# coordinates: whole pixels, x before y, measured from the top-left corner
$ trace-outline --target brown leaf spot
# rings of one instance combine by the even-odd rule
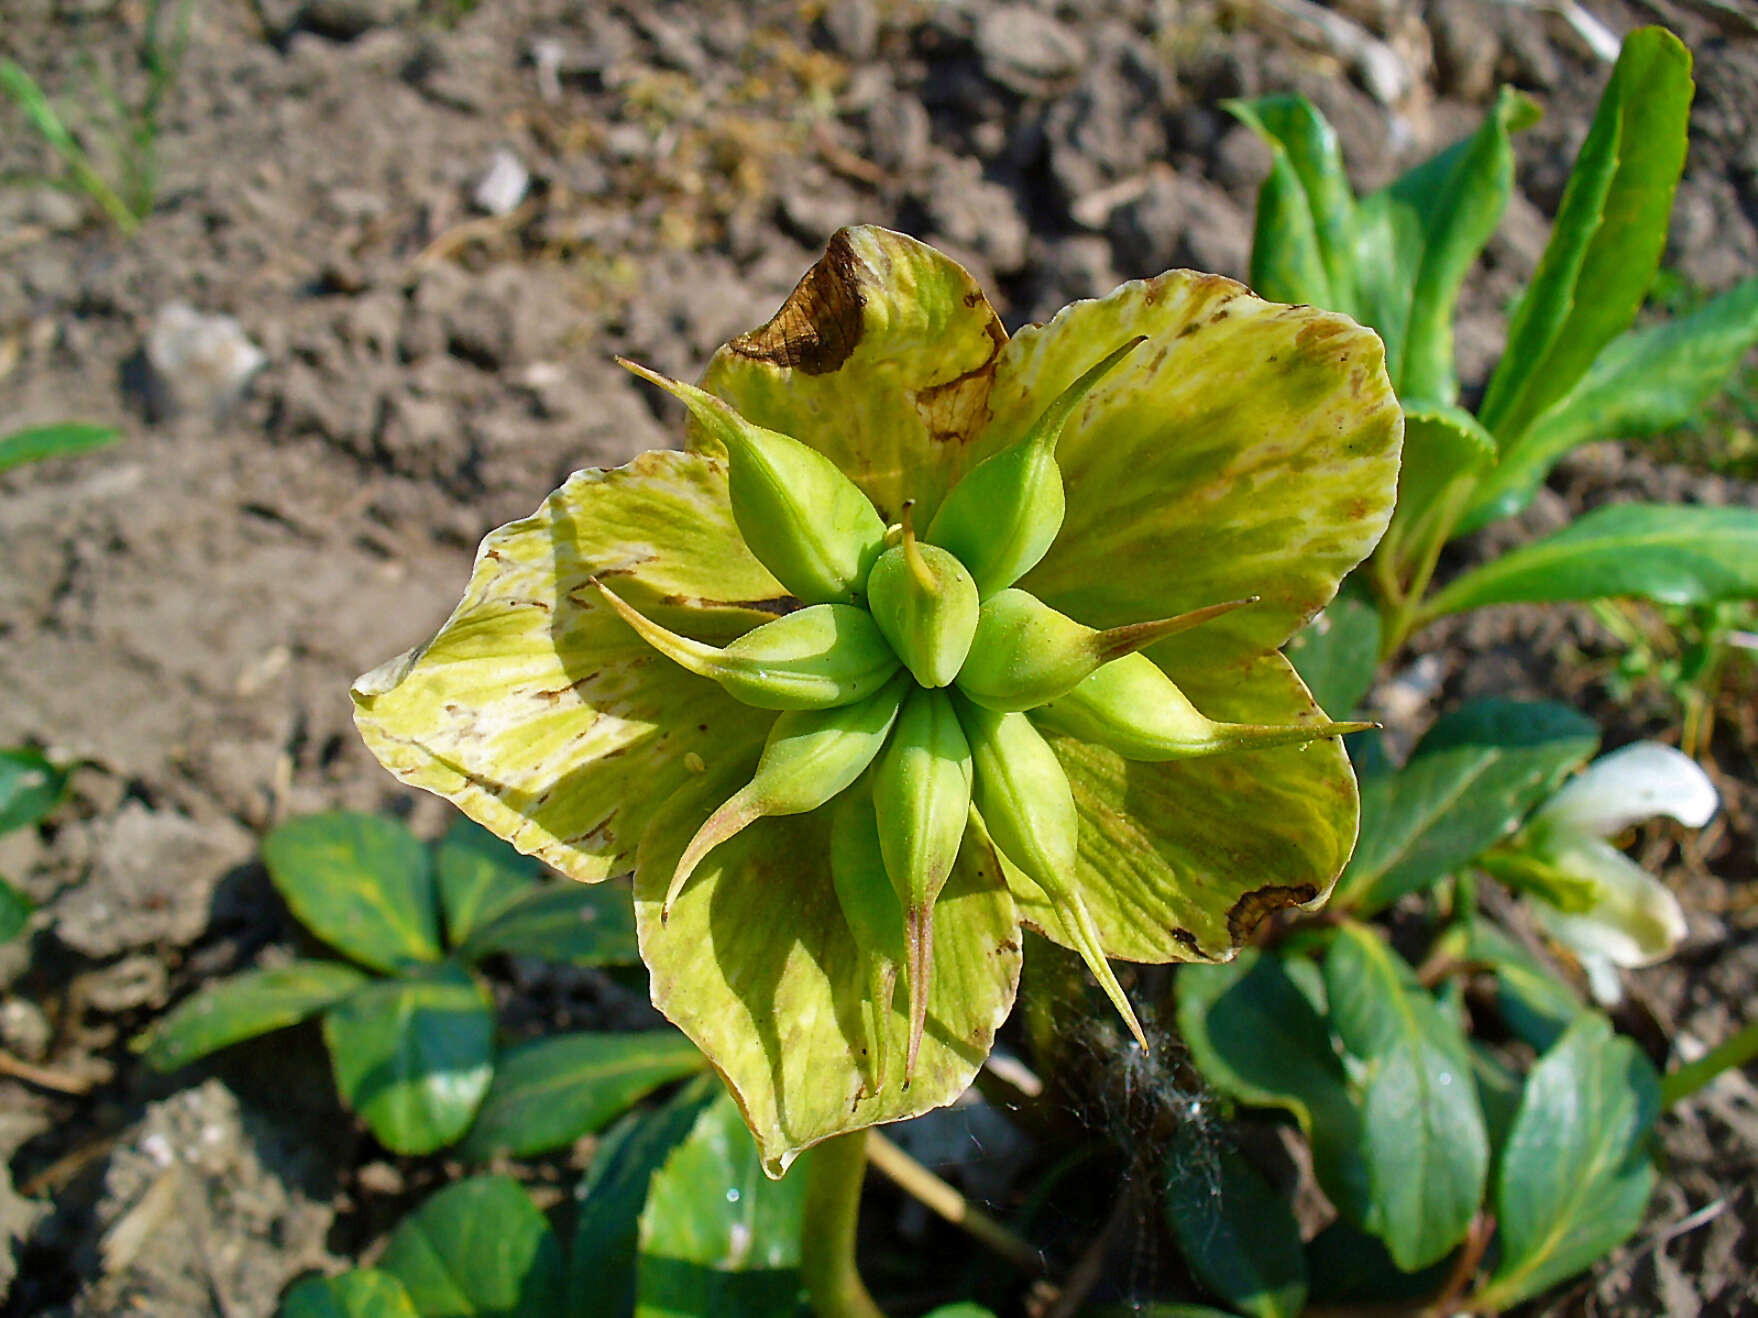
[[[805,275],[776,314],[765,325],[732,339],[727,348],[735,354],[786,368],[796,368],[809,375],[827,374],[839,368],[858,346],[864,327],[862,312],[865,299],[857,272],[859,265],[846,231],[838,231],[830,240],[825,255]]]
[[[718,600],[700,596],[689,596],[675,593],[663,596],[660,602],[665,606],[694,609],[734,608],[766,613],[776,616],[786,615],[801,607],[801,601],[790,595],[758,599],[738,600]]]
[[[1230,937],[1236,945],[1244,944],[1263,920],[1276,911],[1312,900],[1317,894],[1317,888],[1310,884],[1293,885],[1268,885],[1247,893],[1238,899],[1228,913],[1227,922]]]
[[[1006,342],[1006,333],[992,316],[985,327],[991,340],[990,349],[983,362],[953,379],[922,389],[916,397],[917,410],[932,440],[939,442],[966,442],[977,434],[988,411],[988,399],[999,355]]]

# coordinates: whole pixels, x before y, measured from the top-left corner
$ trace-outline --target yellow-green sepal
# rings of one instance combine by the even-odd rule
[[[913,1082],[873,1087],[866,1050],[870,982],[828,872],[832,809],[761,820],[709,854],[663,924],[658,907],[685,842],[738,778],[708,774],[660,807],[642,840],[635,885],[637,929],[655,1004],[700,1047],[729,1085],[760,1147],[766,1173],[778,1177],[805,1147],[837,1134],[910,1117],[953,1101],[971,1084],[1014,1000],[1021,958],[1017,917],[991,847],[966,845],[934,909],[933,960],[926,1025]],[[883,1016],[888,1058],[901,1058],[907,1046],[908,1021],[901,1010]]]
[[[862,599],[867,575],[883,547],[885,525],[864,493],[827,457],[788,435],[753,423],[716,396],[623,360],[622,365],[679,398],[725,453],[730,467],[729,490],[733,514],[749,550],[797,597],[809,603],[856,603]]]
[[[859,485],[889,521],[899,517],[904,502],[912,499],[925,527],[945,494],[973,461],[972,442],[986,420],[990,380],[1007,335],[979,285],[951,258],[908,236],[871,225],[841,229],[830,238],[826,251],[768,323],[734,339],[713,356],[702,385],[758,424],[793,436],[822,453]],[[714,453],[720,443],[699,423],[691,429],[690,445]]]
[[[925,539],[946,549],[965,564],[975,579],[981,599],[1009,586],[1040,561],[1059,534],[1065,511],[1063,480],[1055,458],[1056,443],[1074,411],[1103,377],[1144,341],[1138,335],[1114,350],[1061,392],[1021,439],[968,471],[942,503]]]
[[[574,878],[593,882],[627,870],[653,807],[691,778],[690,763],[751,765],[774,716],[742,705],[716,686],[659,660],[606,603],[592,581],[613,579],[621,596],[650,616],[717,641],[729,641],[772,618],[787,594],[745,547],[731,515],[725,465],[702,456],[654,451],[619,469],[578,472],[529,518],[501,527],[483,541],[462,599],[433,640],[363,675],[353,685],[355,721],[369,749],[401,781],[446,797],[488,829]]]

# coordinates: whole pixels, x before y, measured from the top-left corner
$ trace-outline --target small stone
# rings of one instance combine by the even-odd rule
[[[148,332],[144,352],[149,374],[146,399],[149,415],[160,418],[178,410],[201,411],[220,416],[236,402],[268,359],[231,316],[201,313],[181,301],[162,306]]]
[[[80,978],[84,999],[99,1011],[114,1015],[144,1007],[160,1007],[169,999],[169,983],[167,965],[159,955],[144,952],[123,957],[114,963]]]
[[[36,1003],[21,997],[9,997],[0,1008],[0,1040],[10,1052],[28,1061],[40,1061],[47,1055],[54,1031],[47,1015]]]
[[[419,8],[419,0],[308,0],[302,19],[302,25],[323,35],[351,40],[374,28],[393,24],[415,15]]]
[[[1087,55],[1085,44],[1077,34],[1050,15],[1026,4],[1006,4],[985,11],[977,21],[975,40],[985,73],[994,81],[1024,96],[1046,95],[1079,71]]]
[[[494,216],[507,216],[522,203],[528,193],[531,181],[529,172],[514,152],[504,146],[496,148],[488,168],[472,193],[472,203],[477,209]]]
[[[824,26],[836,51],[852,61],[862,63],[872,59],[877,51],[880,24],[878,10],[873,0],[838,0],[828,6],[823,18]]]

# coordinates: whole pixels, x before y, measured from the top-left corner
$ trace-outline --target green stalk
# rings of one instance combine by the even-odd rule
[[[1661,1107],[1668,1108],[1692,1096],[1725,1071],[1746,1065],[1758,1059],[1758,1019],[1754,1019],[1715,1048],[1694,1062],[1687,1063],[1670,1072],[1661,1080]]]
[[[860,1278],[855,1253],[861,1191],[867,1164],[867,1130],[860,1130],[824,1141],[807,1154],[800,1271],[812,1306],[819,1318],[885,1318]]]

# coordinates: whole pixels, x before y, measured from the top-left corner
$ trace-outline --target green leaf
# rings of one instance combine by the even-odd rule
[[[465,942],[477,927],[530,889],[543,872],[541,863],[517,852],[514,848],[470,819],[456,818],[436,848],[434,862],[436,884],[445,919],[447,943],[455,947]]]
[[[697,1120],[724,1091],[716,1079],[706,1076],[683,1087],[666,1105],[655,1111],[629,1114],[602,1138],[580,1192],[579,1210],[569,1260],[569,1314],[599,1313],[606,1318],[629,1318],[635,1308],[635,1272],[640,1218],[653,1176],[696,1127]]]
[[[926,1314],[923,1318],[997,1318],[993,1311],[971,1302],[959,1302],[938,1307]]]
[[[29,462],[78,455],[107,445],[119,437],[120,432],[112,427],[76,424],[57,424],[19,430],[0,437],[0,471]]]
[[[320,939],[369,968],[390,973],[412,963],[437,960],[441,954],[434,888],[428,850],[397,821],[374,815],[340,812],[299,817],[280,826],[266,837],[261,851],[273,882],[297,918]]]
[[[588,885],[565,880],[533,886],[499,909],[464,942],[459,954],[470,962],[495,953],[529,956],[576,966],[627,964],[639,960],[629,888],[621,884]]]
[[[1427,733],[1402,770],[1363,775],[1361,839],[1333,897],[1333,907],[1367,915],[1445,876],[1510,833],[1533,807],[1546,798],[1597,748],[1598,732],[1592,721],[1562,705],[1481,700],[1443,716]]]
[[[334,1277],[313,1277],[300,1282],[287,1293],[279,1312],[281,1318],[418,1318],[418,1313],[405,1287],[397,1277],[387,1272],[368,1269],[356,1269]]]
[[[671,1030],[624,1034],[572,1034],[536,1041],[504,1052],[498,1060],[492,1084],[459,1155],[478,1161],[502,1154],[524,1157],[569,1145],[583,1135],[599,1129],[653,1089],[706,1068],[706,1060],[685,1037]]]
[[[1529,285],[1512,315],[1506,349],[1489,383],[1478,417],[1510,449],[1535,419],[1575,386],[1605,346],[1632,324],[1658,268],[1674,194],[1684,161],[1692,86],[1690,53],[1673,34],[1651,26],[1628,36],[1567,183],[1550,240]]]
[[[200,990],[159,1021],[141,1040],[146,1061],[160,1072],[173,1071],[230,1044],[291,1025],[340,1001],[369,982],[368,976],[346,963],[326,961],[301,961],[288,966],[249,971]]]
[[[1519,548],[1457,578],[1430,599],[1420,612],[1423,621],[1492,604],[1586,600],[1615,596],[1635,596],[1666,604],[1693,605],[1758,596],[1758,509],[1688,505],[1618,504],[1599,508],[1551,535]]]
[[[0,942],[8,941],[19,934],[25,927],[34,908],[29,899],[7,880],[0,878]]]
[[[640,1220],[636,1315],[648,1318],[793,1318],[802,1299],[798,1263],[805,1181],[803,1174],[773,1181],[766,1177],[759,1152],[733,1100],[723,1094],[700,1115],[688,1138],[676,1147],[654,1177]]]
[[[1504,86],[1479,130],[1406,173],[1391,185],[1361,200],[1354,260],[1360,282],[1360,315],[1384,336],[1393,384],[1407,409],[1452,405],[1459,395],[1454,366],[1453,320],[1458,295],[1466,276],[1499,223],[1513,186],[1512,134],[1538,121],[1538,108],[1524,93]]]
[[[1325,977],[1333,1025],[1351,1053],[1369,1064],[1363,1107],[1364,1148],[1373,1212],[1369,1227],[1384,1240],[1397,1266],[1411,1271],[1439,1260],[1465,1236],[1482,1200],[1489,1164],[1487,1132],[1476,1097],[1471,1060],[1461,1031],[1418,984],[1408,966],[1369,928],[1345,924],[1325,960]]]
[[[1354,268],[1351,251],[1354,200],[1334,130],[1320,112],[1301,96],[1284,94],[1257,99],[1225,101],[1221,106],[1257,133],[1272,149],[1272,169],[1259,190],[1252,254],[1251,281],[1253,288],[1270,300],[1294,304],[1305,303],[1348,314],[1354,313]]]
[[[1489,962],[1495,967],[1499,1012],[1512,1034],[1540,1052],[1547,1051],[1587,1007],[1574,991],[1552,975],[1545,965],[1497,928],[1482,919],[1473,920],[1466,955],[1472,960]]]
[[[1198,1071],[1218,1090],[1243,1103],[1284,1109],[1294,1115],[1311,1142],[1316,1175],[1326,1192],[1342,1212],[1358,1219],[1367,1213],[1367,1173],[1360,1159],[1361,1117],[1349,1091],[1342,1064],[1330,1044],[1328,1026],[1289,975],[1280,958],[1247,947],[1231,964],[1183,966],[1177,976],[1177,1021]]]
[[[48,814],[65,797],[70,776],[67,769],[54,765],[41,751],[28,747],[0,750],[0,834],[33,824]]]
[[[561,1318],[570,1312],[563,1304],[563,1262],[560,1247],[542,1214],[513,1178],[498,1175],[473,1177],[440,1191],[402,1221],[390,1238],[378,1266],[401,1279],[422,1318]]]
[[[339,1093],[387,1148],[403,1154],[429,1153],[456,1140],[468,1127],[489,1086],[492,1074],[494,1019],[487,994],[462,967],[444,963],[403,978],[375,982],[329,1010],[323,1023]]]
[[[1381,616],[1368,594],[1351,576],[1330,604],[1287,644],[1285,652],[1319,707],[1334,718],[1346,718],[1361,704],[1371,686],[1377,668],[1381,638]]]
[[[1572,390],[1549,407],[1503,455],[1499,468],[1481,481],[1464,525],[1469,529],[1522,510],[1556,461],[1572,448],[1592,440],[1633,438],[1650,435],[1685,423],[1714,395],[1758,340],[1758,278],[1744,280],[1690,315],[1629,331],[1610,343]]]
[[[1481,473],[1495,466],[1497,449],[1493,437],[1467,412],[1457,407],[1436,405],[1425,409],[1406,408],[1405,438],[1397,504],[1386,534],[1376,552],[1375,565],[1387,564],[1400,591],[1414,581],[1426,582],[1444,542],[1452,533]]]
[[[1287,1198],[1273,1190],[1235,1148],[1212,1149],[1186,1124],[1175,1135],[1167,1160],[1166,1219],[1184,1256],[1202,1285],[1251,1318],[1295,1318],[1304,1306],[1307,1294],[1307,1272],[1299,1228]]]
[[[1306,1246],[1311,1298],[1316,1305],[1405,1306],[1436,1294],[1447,1279],[1450,1267],[1445,1261],[1411,1273],[1398,1268],[1380,1239],[1338,1218],[1318,1234]],[[1354,1306],[1340,1311],[1355,1312]]]
[[[1614,1034],[1608,1021],[1597,1013],[1584,1013],[1532,1069],[1502,1162],[1497,1193],[1501,1261],[1489,1284],[1474,1299],[1488,1311],[1508,1308],[1582,1270],[1633,1234],[1643,1220],[1655,1173],[1642,1142],[1658,1111],[1659,1089],[1655,1073],[1633,1043]]]

